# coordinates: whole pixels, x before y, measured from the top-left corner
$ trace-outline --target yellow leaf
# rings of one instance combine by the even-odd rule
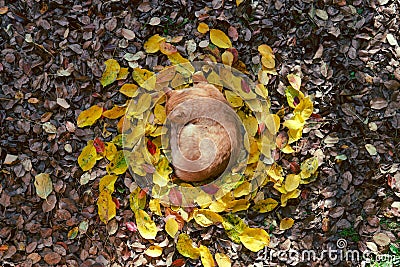
[[[264,85],[268,85],[269,81],[269,79],[268,72],[264,70],[262,70],[260,69],[258,73],[258,80],[260,83],[260,84]]]
[[[147,53],[156,53],[158,50],[159,52],[159,46],[161,41],[165,40],[165,38],[160,36],[157,34],[155,35],[154,35],[147,40],[144,45],[144,48]]]
[[[281,220],[280,225],[280,230],[285,230],[289,229],[293,226],[294,222],[295,221],[291,218],[285,218]]]
[[[77,126],[81,128],[87,126],[93,125],[101,116],[103,112],[103,108],[96,105],[94,105],[88,109],[81,112],[78,117],[77,120]]]
[[[261,57],[261,61],[262,65],[266,68],[271,69],[275,67],[275,60],[272,54],[268,54],[266,55]]]
[[[191,239],[188,234],[182,233],[181,233],[178,238],[178,240],[176,246],[176,247],[178,251],[182,256],[191,258],[192,259],[197,259],[200,257],[200,253],[199,248],[193,246],[193,243]]]
[[[78,158],[78,163],[82,170],[85,171],[89,170],[95,166],[97,157],[97,153],[92,141],[91,139],[83,149],[81,153]]]
[[[116,206],[112,199],[111,193],[107,190],[105,190],[100,192],[99,197],[97,203],[98,208],[98,212],[100,220],[106,224],[107,224],[109,220],[110,220],[116,216]]]
[[[126,106],[122,106],[114,105],[114,107],[112,109],[104,111],[103,114],[104,117],[111,119],[116,119],[123,116],[124,115],[126,110]]]
[[[265,44],[261,44],[263,45],[258,46],[258,50],[261,55],[265,57],[265,56],[272,55],[273,55],[273,51],[271,47]]]
[[[289,137],[288,144],[290,144],[300,139],[302,135],[303,127],[302,127],[298,129],[289,129],[288,134]]]
[[[215,263],[212,255],[208,248],[206,246],[200,245],[199,249],[200,253],[201,261],[204,267],[215,267]]]
[[[267,172],[267,173],[271,179],[272,178],[275,182],[278,181],[283,181],[283,171],[282,167],[278,165],[278,164],[274,162],[269,168]]]
[[[227,90],[225,90],[225,95],[227,100],[230,104],[234,108],[243,106],[243,102],[242,98],[235,93],[231,91]]]
[[[161,187],[166,186],[170,179],[169,178],[169,174],[171,174],[173,170],[172,169],[169,165],[169,161],[168,161],[167,157],[162,157],[160,161],[158,163],[156,168],[156,172],[153,175],[153,182]]]
[[[248,116],[243,119],[243,124],[249,136],[253,137],[254,136],[255,136],[258,130],[258,122],[256,118],[252,116]]]
[[[111,161],[115,156],[117,152],[117,149],[114,143],[108,142],[106,142],[105,145],[105,157],[109,160]]]
[[[298,114],[296,114],[292,119],[284,121],[283,124],[283,126],[287,127],[288,129],[295,130],[302,129],[305,124],[305,122],[303,118]]]
[[[257,252],[264,248],[264,247],[269,245],[270,241],[270,237],[266,231],[262,229],[256,228],[246,228],[239,236],[240,240],[246,248],[254,252]]]
[[[155,122],[159,124],[164,124],[164,123],[166,120],[166,112],[165,107],[159,104],[156,104],[154,110],[154,115],[157,121]]]
[[[152,99],[150,94],[144,94],[140,96],[136,104],[131,104],[126,112],[128,117],[136,117],[142,114],[150,108]]]
[[[289,174],[286,176],[285,183],[285,190],[288,192],[290,192],[294,190],[299,187],[300,181],[300,175],[293,174]]]
[[[313,103],[308,96],[301,100],[300,101],[300,102],[295,108],[293,112],[295,114],[300,114],[301,117],[305,120],[309,118],[312,115],[313,111]]]
[[[129,69],[127,68],[120,68],[120,70],[117,76],[116,80],[123,80],[127,78],[129,74]]]
[[[243,0],[236,0],[236,3],[237,7],[243,2],[245,1]]]
[[[140,209],[144,210],[146,203],[146,195],[148,194],[142,194],[141,191],[142,191],[140,187],[136,187],[131,193],[129,197],[130,205],[131,210],[135,212]]]
[[[137,96],[139,92],[138,91],[138,86],[135,84],[125,84],[120,88],[119,92],[127,96],[128,97],[135,97]]]
[[[289,74],[288,73],[287,78],[290,84],[294,89],[299,91],[301,86],[301,80],[300,76],[299,76],[295,74]]]
[[[150,91],[155,89],[156,81],[156,77],[153,72],[150,71],[145,69],[138,68],[134,68],[132,75],[133,79],[142,87],[147,90]]]
[[[310,177],[317,171],[318,167],[318,159],[317,157],[313,157],[308,159],[301,163],[301,174],[300,172],[301,179],[306,179]]]
[[[249,182],[245,181],[240,185],[233,191],[233,194],[235,198],[240,198],[242,196],[246,196],[246,195],[250,194],[251,190],[252,190],[252,186]]]
[[[232,65],[234,58],[233,54],[229,51],[225,51],[221,56],[222,59],[222,63],[229,66],[233,66]]]
[[[296,104],[297,106],[304,98],[304,94],[300,91],[295,89],[291,86],[288,86],[285,91],[286,96],[289,106],[293,108],[296,108]]]
[[[167,218],[165,225],[165,230],[170,237],[174,238],[179,229],[179,225],[175,218],[171,216],[172,217]]]
[[[106,167],[106,169],[108,173],[121,174],[125,173],[128,168],[128,167],[124,154],[125,153],[121,150],[122,151],[117,151],[117,152],[114,157]]]
[[[120,66],[118,62],[114,59],[109,59],[104,63],[106,66],[106,68],[101,77],[100,81],[103,87],[104,87],[114,82],[116,79],[120,70]]]
[[[209,30],[209,26],[205,23],[201,22],[201,24],[200,22],[197,28],[198,32],[202,33],[203,34],[207,33]]]
[[[293,198],[297,198],[300,195],[301,191],[302,190],[296,189],[288,193],[286,193],[281,195],[281,206],[284,207],[286,206],[288,200]]]
[[[259,95],[266,99],[268,98],[268,91],[266,87],[265,88],[264,84],[257,84],[255,88],[255,92]]]
[[[215,259],[219,267],[231,267],[231,261],[230,259],[226,254],[222,253],[216,253],[215,255]]]
[[[229,38],[225,33],[220,30],[216,29],[211,29],[210,32],[210,39],[213,44],[220,48],[228,48],[233,47]]]
[[[207,77],[207,81],[211,84],[214,84],[212,85],[219,87],[217,86],[221,86],[223,85],[221,81],[221,78],[216,72],[212,71],[211,72]]]
[[[228,205],[226,211],[230,211],[233,213],[240,211],[246,210],[249,208],[250,204],[247,199],[237,199],[239,200],[234,200],[228,203]]]
[[[229,238],[236,243],[240,243],[240,239],[239,237],[248,226],[247,226],[241,218],[235,215],[231,214],[230,214],[226,216],[225,215],[222,224]]]
[[[34,183],[36,190],[36,192],[39,197],[43,199],[47,199],[47,198],[51,193],[53,189],[52,181],[49,174],[45,173],[41,173],[37,175],[36,174]]]
[[[294,153],[295,151],[291,146],[287,144],[283,149],[281,149],[282,152],[288,154]]]
[[[162,255],[162,253],[163,249],[159,246],[155,245],[153,245],[151,246],[144,251],[145,254],[151,257],[158,257]]]
[[[99,191],[102,192],[103,190],[107,190],[111,193],[114,192],[114,185],[118,177],[117,175],[106,175],[100,179],[99,187]]]
[[[264,213],[272,211],[278,204],[279,203],[275,200],[271,198],[266,198],[268,199],[261,200],[256,203],[255,204],[252,208],[254,210],[260,213]]]
[[[163,216],[162,215],[160,204],[160,200],[158,199],[152,198],[149,202],[149,207],[150,211],[151,211],[155,214],[159,216]]]
[[[274,114],[267,114],[265,118],[265,123],[266,127],[272,134],[276,134],[279,130],[280,124],[280,118],[278,115]]]
[[[217,223],[221,223],[223,220],[223,218],[218,214],[210,210],[204,209],[195,209],[193,216],[194,220],[200,225],[204,227],[208,227],[209,226]]]
[[[195,69],[188,59],[182,57],[179,52],[177,52],[170,55],[168,55],[168,58],[172,64],[176,66],[176,71],[184,75],[184,77],[189,77],[194,73]]]
[[[142,237],[146,239],[155,239],[155,238],[157,234],[158,230],[156,225],[148,214],[143,210],[140,209],[135,212],[135,217],[138,230]]]

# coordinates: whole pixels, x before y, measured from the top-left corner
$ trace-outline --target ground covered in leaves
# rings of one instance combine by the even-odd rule
[[[0,266],[44,266],[48,265],[73,266],[108,266],[201,266],[201,261],[183,257],[176,249],[176,240],[163,230],[165,217],[152,216],[160,230],[154,240],[146,240],[136,231],[135,216],[130,206],[129,193],[132,178],[128,171],[115,182],[114,202],[119,206],[115,218],[106,225],[100,221],[97,210],[100,178],[104,176],[107,163],[100,161],[86,176],[76,161],[87,141],[98,137],[107,141],[117,133],[116,121],[107,121],[83,128],[78,128],[77,119],[81,111],[100,103],[106,110],[127,100],[119,92],[122,82],[103,87],[100,81],[108,59],[113,58],[123,67],[157,70],[159,65],[165,65],[169,58],[161,54],[139,53],[148,39],[156,34],[173,40],[180,54],[192,61],[216,52],[209,49],[209,35],[201,33],[208,28],[221,30],[227,34],[253,80],[257,80],[261,58],[258,49],[259,45],[266,44],[273,48],[278,75],[271,75],[267,85],[273,114],[279,112],[286,102],[285,89],[289,84],[287,74],[295,73],[302,77],[302,90],[313,99],[314,112],[304,128],[303,137],[292,146],[297,153],[278,156],[279,164],[286,170],[295,172],[301,162],[313,156],[318,156],[320,166],[318,179],[312,183],[300,186],[301,195],[269,213],[258,213],[251,209],[237,212],[250,227],[266,229],[272,239],[267,249],[255,253],[231,240],[220,225],[202,227],[192,220],[181,229],[196,243],[206,246],[214,257],[228,255],[233,266],[267,266],[268,262],[283,265],[297,265],[294,261],[280,257],[269,258],[268,250],[315,250],[318,254],[324,249],[337,248],[340,238],[346,241],[346,249],[400,256],[400,167],[399,162],[400,94],[399,2],[393,0],[257,1],[211,1],[106,1],[17,1],[13,3],[0,0],[0,106]],[[323,257],[318,260],[298,265],[357,266],[356,261]],[[291,218],[295,221],[291,229],[281,230],[278,223],[284,218]],[[38,191],[33,181],[45,182],[52,180],[53,188]],[[264,195],[279,198],[279,194],[267,185]]]

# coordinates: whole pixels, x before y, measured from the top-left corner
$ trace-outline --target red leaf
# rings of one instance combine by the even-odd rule
[[[119,209],[120,207],[120,203],[118,198],[113,197],[112,199],[116,206],[116,209]]]
[[[217,185],[213,184],[206,184],[208,185],[201,186],[201,189],[208,194],[213,195],[219,190],[219,187]]]
[[[182,258],[178,258],[180,259],[176,259],[172,264],[172,266],[174,266],[179,267],[184,265],[185,264],[185,260]]]
[[[151,155],[154,155],[156,153],[157,149],[156,145],[150,140],[148,140],[147,143],[147,148]]]
[[[242,78],[241,83],[242,90],[246,93],[249,93],[250,92],[250,88],[248,83],[244,80]]]
[[[142,199],[146,196],[147,192],[147,190],[146,189],[142,189],[139,193],[138,195],[138,199]]]
[[[300,171],[300,167],[298,163],[296,162],[291,162],[290,164],[290,168],[293,173],[298,174]]]
[[[105,145],[103,141],[101,141],[97,136],[94,140],[93,144],[95,148],[97,153],[102,154],[105,152]]]
[[[126,222],[126,224],[125,224],[128,230],[132,232],[137,232],[137,227],[135,223],[133,222]]]
[[[259,135],[265,130],[265,125],[266,124],[262,123],[258,125],[258,130],[257,131]]]
[[[180,206],[182,203],[182,196],[181,192],[177,189],[176,188],[172,188],[169,193],[169,198],[172,204],[176,206]]]

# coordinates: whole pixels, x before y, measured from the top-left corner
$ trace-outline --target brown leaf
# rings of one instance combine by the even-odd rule
[[[61,256],[58,253],[52,252],[48,253],[44,256],[44,259],[47,264],[54,265],[58,264],[61,260]]]

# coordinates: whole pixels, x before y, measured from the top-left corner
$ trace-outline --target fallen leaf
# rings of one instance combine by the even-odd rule
[[[240,239],[239,237],[247,227],[247,226],[243,220],[239,217],[235,215],[231,214],[230,214],[226,216],[225,215],[222,224],[229,238],[236,243],[240,243]]]
[[[200,22],[197,28],[198,32],[202,33],[203,34],[207,33],[209,30],[209,26],[205,23],[201,22],[201,24]]]
[[[153,245],[151,246],[144,251],[145,254],[151,257],[158,257],[162,255],[162,253],[163,249],[159,246],[155,245]]]
[[[18,156],[17,155],[7,154],[4,160],[3,164],[10,165],[15,162],[18,158]]]
[[[136,84],[125,84],[120,88],[119,92],[129,97],[135,97],[139,94],[138,87]]]
[[[102,115],[103,111],[103,108],[96,105],[94,105],[88,109],[81,112],[78,117],[77,120],[77,126],[81,128],[86,126],[90,126],[94,124]]]
[[[129,73],[129,68],[120,68],[120,70],[117,76],[116,80],[124,80],[128,77]]]
[[[102,115],[107,118],[112,119],[116,119],[120,117],[124,116],[126,110],[126,106],[122,106],[114,105],[114,107],[112,109],[104,111]]]
[[[175,218],[175,217],[172,216],[168,218],[167,217],[165,225],[165,229],[169,236],[172,236],[170,237],[174,238],[179,229],[179,225]]]
[[[117,175],[104,175],[100,180],[99,187],[99,191],[102,192],[102,191],[107,190],[111,193],[114,192],[114,185],[118,177]]]
[[[211,29],[210,32],[210,39],[213,44],[220,48],[228,48],[233,47],[229,38],[225,33],[220,30],[215,29]]]
[[[280,221],[280,230],[285,230],[289,229],[293,226],[294,222],[295,221],[291,218],[285,218]]]
[[[194,220],[200,225],[204,227],[207,227],[214,224],[223,222],[223,217],[218,214],[210,210],[204,209],[195,209],[193,216]]]
[[[210,251],[206,246],[202,245],[200,245],[199,249],[200,253],[201,261],[204,267],[214,267],[215,265],[215,263],[212,255]]]
[[[285,183],[285,188],[287,192],[290,192],[294,190],[298,187],[300,183],[301,177],[300,175],[293,174],[289,174],[286,176]]]
[[[72,240],[75,239],[79,232],[78,226],[75,227],[69,231],[67,235],[68,239]]]
[[[271,198],[266,198],[268,199],[261,200],[256,202],[252,209],[260,213],[264,213],[272,211],[278,204],[279,203],[275,200]]]
[[[157,234],[158,230],[156,225],[149,215],[143,210],[139,209],[135,213],[136,224],[139,232],[143,238],[148,239],[155,239],[155,238]]]
[[[53,189],[53,186],[52,181],[49,174],[45,173],[41,173],[37,175],[36,174],[34,183],[36,190],[36,192],[39,197],[43,199],[47,199],[48,195],[49,196]]]
[[[54,252],[49,252],[44,255],[44,260],[47,264],[52,265],[56,265],[61,261],[61,257],[58,253]]]
[[[388,106],[388,102],[383,98],[373,98],[375,99],[371,99],[370,102],[371,108],[374,109],[379,110],[387,107]]]
[[[368,152],[371,156],[373,156],[377,155],[377,151],[376,147],[371,144],[366,144],[365,147]]]
[[[182,256],[187,257],[193,259],[197,259],[200,257],[200,253],[199,248],[193,246],[191,238],[187,234],[183,233],[181,233],[178,238],[178,240],[176,244],[176,247],[178,251]]]
[[[81,168],[83,171],[87,171],[91,169],[95,166],[97,159],[97,154],[95,146],[94,147],[93,142],[91,139],[87,144],[82,150],[78,158],[78,163]]]
[[[270,241],[270,237],[266,231],[262,229],[256,228],[246,228],[239,236],[239,238],[243,245],[248,249],[254,252],[257,252],[263,249],[264,247],[269,245]]]
[[[176,46],[173,45],[164,41],[161,41],[159,45],[160,52],[167,56],[171,55],[178,52]]]
[[[95,148],[97,153],[99,154],[103,154],[105,151],[105,146],[104,142],[99,138],[97,137],[93,140],[93,144]]]
[[[222,59],[222,63],[229,66],[232,66],[234,58],[233,54],[231,52],[227,51],[225,51],[221,56]]]
[[[66,100],[62,98],[57,98],[57,104],[66,109],[68,109],[70,106]]]
[[[373,239],[377,245],[378,244],[380,246],[384,246],[382,247],[389,245],[391,242],[390,238],[385,234],[383,233],[376,233],[375,235],[374,233]]]
[[[295,74],[289,74],[288,73],[287,78],[290,84],[294,89],[299,91],[301,86],[301,77]]]
[[[101,77],[100,82],[102,85],[104,87],[114,82],[116,79],[120,70],[120,66],[118,62],[114,59],[109,59],[104,63],[106,66],[106,68]]]
[[[124,38],[128,40],[132,40],[136,37],[134,32],[131,30],[123,28],[122,30],[121,28],[121,33]]]
[[[100,220],[106,224],[113,218],[116,216],[116,206],[112,198],[111,193],[107,190],[105,190],[100,192],[97,202],[98,209],[98,213]]]
[[[161,41],[165,40],[165,38],[160,36],[157,34],[155,35],[154,35],[147,40],[144,45],[144,48],[147,53],[155,53],[159,51],[159,46]]]
[[[113,173],[119,175],[117,174],[121,174],[125,173],[128,168],[128,166],[127,162],[125,158],[124,152],[121,150],[122,151],[117,151],[117,152],[113,158],[110,162],[106,167],[107,172],[111,174]]]
[[[150,71],[145,69],[138,68],[134,68],[134,70],[132,74],[134,80],[142,87],[149,91],[153,90],[155,89],[156,81],[156,77],[153,72]]]
[[[231,267],[231,261],[229,257],[226,254],[222,253],[216,253],[215,255],[215,259],[219,267]]]

